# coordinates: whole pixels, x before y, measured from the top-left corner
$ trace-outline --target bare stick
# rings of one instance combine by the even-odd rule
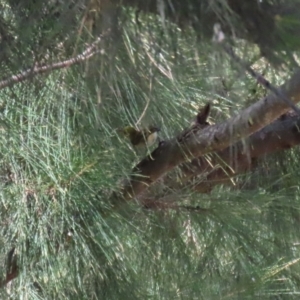
[[[292,108],[296,113],[300,115],[300,110],[282,91],[274,86],[266,79],[260,74],[256,72],[248,65],[234,53],[233,49],[227,44],[224,43],[225,38],[225,34],[222,32],[220,24],[218,24],[218,23],[214,25],[214,31],[213,42],[214,42],[221,45],[224,50],[234,61],[244,69],[253,77],[257,80],[257,82],[273,93],[279,98],[283,100],[286,104]]]
[[[101,52],[100,50],[96,49],[96,47],[102,39],[103,36],[99,36],[88,48],[87,46],[86,50],[74,57],[63,61],[51,64],[40,66],[36,65],[6,79],[0,81],[0,89],[2,89],[24,81],[35,76],[35,75],[45,73],[50,71],[68,67],[86,60],[93,56],[97,53]]]
[[[14,247],[8,252],[7,257],[7,269],[6,276],[4,280],[0,281],[0,288],[1,288],[5,287],[8,283],[17,277],[19,272],[17,264],[17,257],[15,253],[15,249]]]

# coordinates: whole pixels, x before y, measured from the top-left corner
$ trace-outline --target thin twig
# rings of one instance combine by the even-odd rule
[[[273,93],[279,98],[281,99],[289,106],[298,114],[300,115],[300,110],[282,91],[274,86],[263,76],[255,71],[248,65],[239,57],[236,55],[230,45],[224,43],[225,39],[225,34],[222,32],[220,24],[219,25],[218,23],[214,25],[214,31],[213,42],[214,42],[221,45],[223,49],[233,60],[245,70],[254,78],[258,81],[257,82],[267,89]]]
[[[95,40],[90,46],[86,48],[86,50],[74,57],[63,61],[51,64],[40,66],[36,65],[28,69],[10,77],[6,79],[0,81],[0,89],[2,89],[24,81],[35,76],[35,75],[45,73],[50,71],[68,67],[75,64],[79,63],[88,59],[98,53],[102,51],[96,48],[96,47],[102,39],[103,35]]]
[[[136,128],[140,123],[141,121],[144,117],[149,106],[151,100],[152,90],[153,75],[151,75],[150,82],[150,86],[149,88],[150,94],[151,95],[147,97],[147,101],[143,111],[141,115],[135,124]]]
[[[180,208],[187,210],[188,211],[190,211],[202,213],[206,213],[210,212],[210,209],[204,208],[199,207],[201,206],[191,206],[181,205],[177,207]]]
[[[7,270],[5,279],[2,281],[0,281],[0,288],[2,288],[6,286],[7,284],[18,276],[19,272],[17,264],[17,257],[15,253],[15,247],[14,247],[8,252],[7,257]]]

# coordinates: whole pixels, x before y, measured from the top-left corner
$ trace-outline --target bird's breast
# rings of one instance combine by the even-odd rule
[[[150,134],[147,138],[147,145],[148,147],[152,146],[155,142],[158,136],[157,132],[154,132]]]

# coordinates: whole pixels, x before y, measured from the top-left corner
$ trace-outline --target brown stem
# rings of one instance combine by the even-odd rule
[[[132,171],[131,179],[123,185],[121,200],[115,193],[113,196],[113,202],[115,206],[119,205],[125,200],[131,200],[135,198],[145,191],[148,187],[177,166],[194,158],[197,158],[209,153],[220,151],[258,131],[272,122],[281,115],[289,110],[289,106],[274,94],[272,94],[267,97],[257,102],[225,122],[195,131],[181,142],[182,136],[180,135],[173,139],[160,144],[160,146],[151,153],[151,155],[142,160]],[[300,71],[297,71],[291,79],[291,80],[281,87],[282,92],[286,93],[294,103],[300,102]]]
[[[6,277],[4,280],[0,281],[0,288],[1,288],[5,287],[8,283],[18,276],[19,270],[18,271],[17,260],[17,256],[15,253],[15,249],[14,247],[8,252],[7,257],[7,270]]]
[[[63,61],[51,64],[40,66],[35,64],[33,67],[19,73],[8,78],[4,79],[0,81],[0,89],[2,89],[24,81],[37,75],[51,71],[68,67],[75,64],[79,63],[88,59],[101,51],[95,48],[99,44],[103,37],[103,35],[99,36],[94,42],[87,47],[86,50],[74,57]]]
[[[259,159],[269,154],[290,149],[295,146],[300,144],[300,117],[291,113],[283,116],[261,130],[253,134],[243,142],[239,142],[225,149],[215,153],[211,156],[209,162],[203,157],[193,160],[191,163],[182,165],[181,170],[184,175],[184,184],[188,184],[197,181],[197,176],[207,174],[205,180],[193,185],[193,188],[199,192],[205,193],[210,192],[213,187],[217,185],[232,182],[231,178],[247,172],[256,168]]]
[[[273,85],[263,76],[255,71],[252,67],[248,65],[237,55],[234,52],[230,45],[225,43],[225,36],[223,32],[221,30],[220,23],[219,25],[218,23],[214,25],[214,30],[215,32],[213,40],[221,45],[224,51],[230,56],[233,61],[237,64],[244,70],[248,72],[252,77],[256,79],[259,84],[260,84],[268,90],[275,94],[276,96],[286,102],[286,104],[290,106],[294,111],[300,115],[300,111],[298,107],[279,89]]]

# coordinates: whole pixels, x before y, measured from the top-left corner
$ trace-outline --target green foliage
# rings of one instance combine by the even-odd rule
[[[50,73],[0,91],[0,212],[2,225],[0,231],[0,261],[4,278],[6,255],[14,246],[18,257],[19,275],[11,282],[11,286],[1,290],[2,298],[13,299],[251,299],[296,299],[299,286],[299,263],[298,226],[299,220],[298,155],[296,150],[267,159],[254,174],[238,177],[237,188],[216,187],[210,195],[200,195],[183,186],[182,191],[162,188],[164,195],[179,205],[177,209],[156,210],[148,209],[134,201],[125,205],[122,211],[114,211],[110,203],[112,192],[119,192],[122,181],[129,177],[132,167],[147,153],[135,153],[130,145],[116,130],[125,126],[155,125],[161,127],[163,140],[173,137],[190,123],[199,108],[209,100],[213,105],[212,120],[218,123],[264,95],[265,91],[259,87],[222,53],[218,52],[211,43],[198,41],[196,33],[188,28],[184,31],[156,15],[139,15],[139,26],[132,9],[123,8],[118,16],[123,23],[118,36],[113,41],[104,39],[102,52],[96,57],[82,65]],[[32,66],[36,56],[49,63],[69,58],[72,52],[79,53],[83,45],[92,39],[83,21],[84,11],[64,5],[55,7],[61,11],[54,22],[52,10],[39,1],[26,5],[25,1],[0,2],[6,10],[3,18],[16,38],[9,46],[6,59],[1,63],[6,71],[3,78]],[[273,74],[265,60],[257,60],[258,50],[254,45],[239,40],[237,49],[246,61],[253,63],[276,85],[289,73]],[[154,186],[149,197],[157,199],[163,194],[159,186]],[[64,23],[64,14],[75,14]]]

